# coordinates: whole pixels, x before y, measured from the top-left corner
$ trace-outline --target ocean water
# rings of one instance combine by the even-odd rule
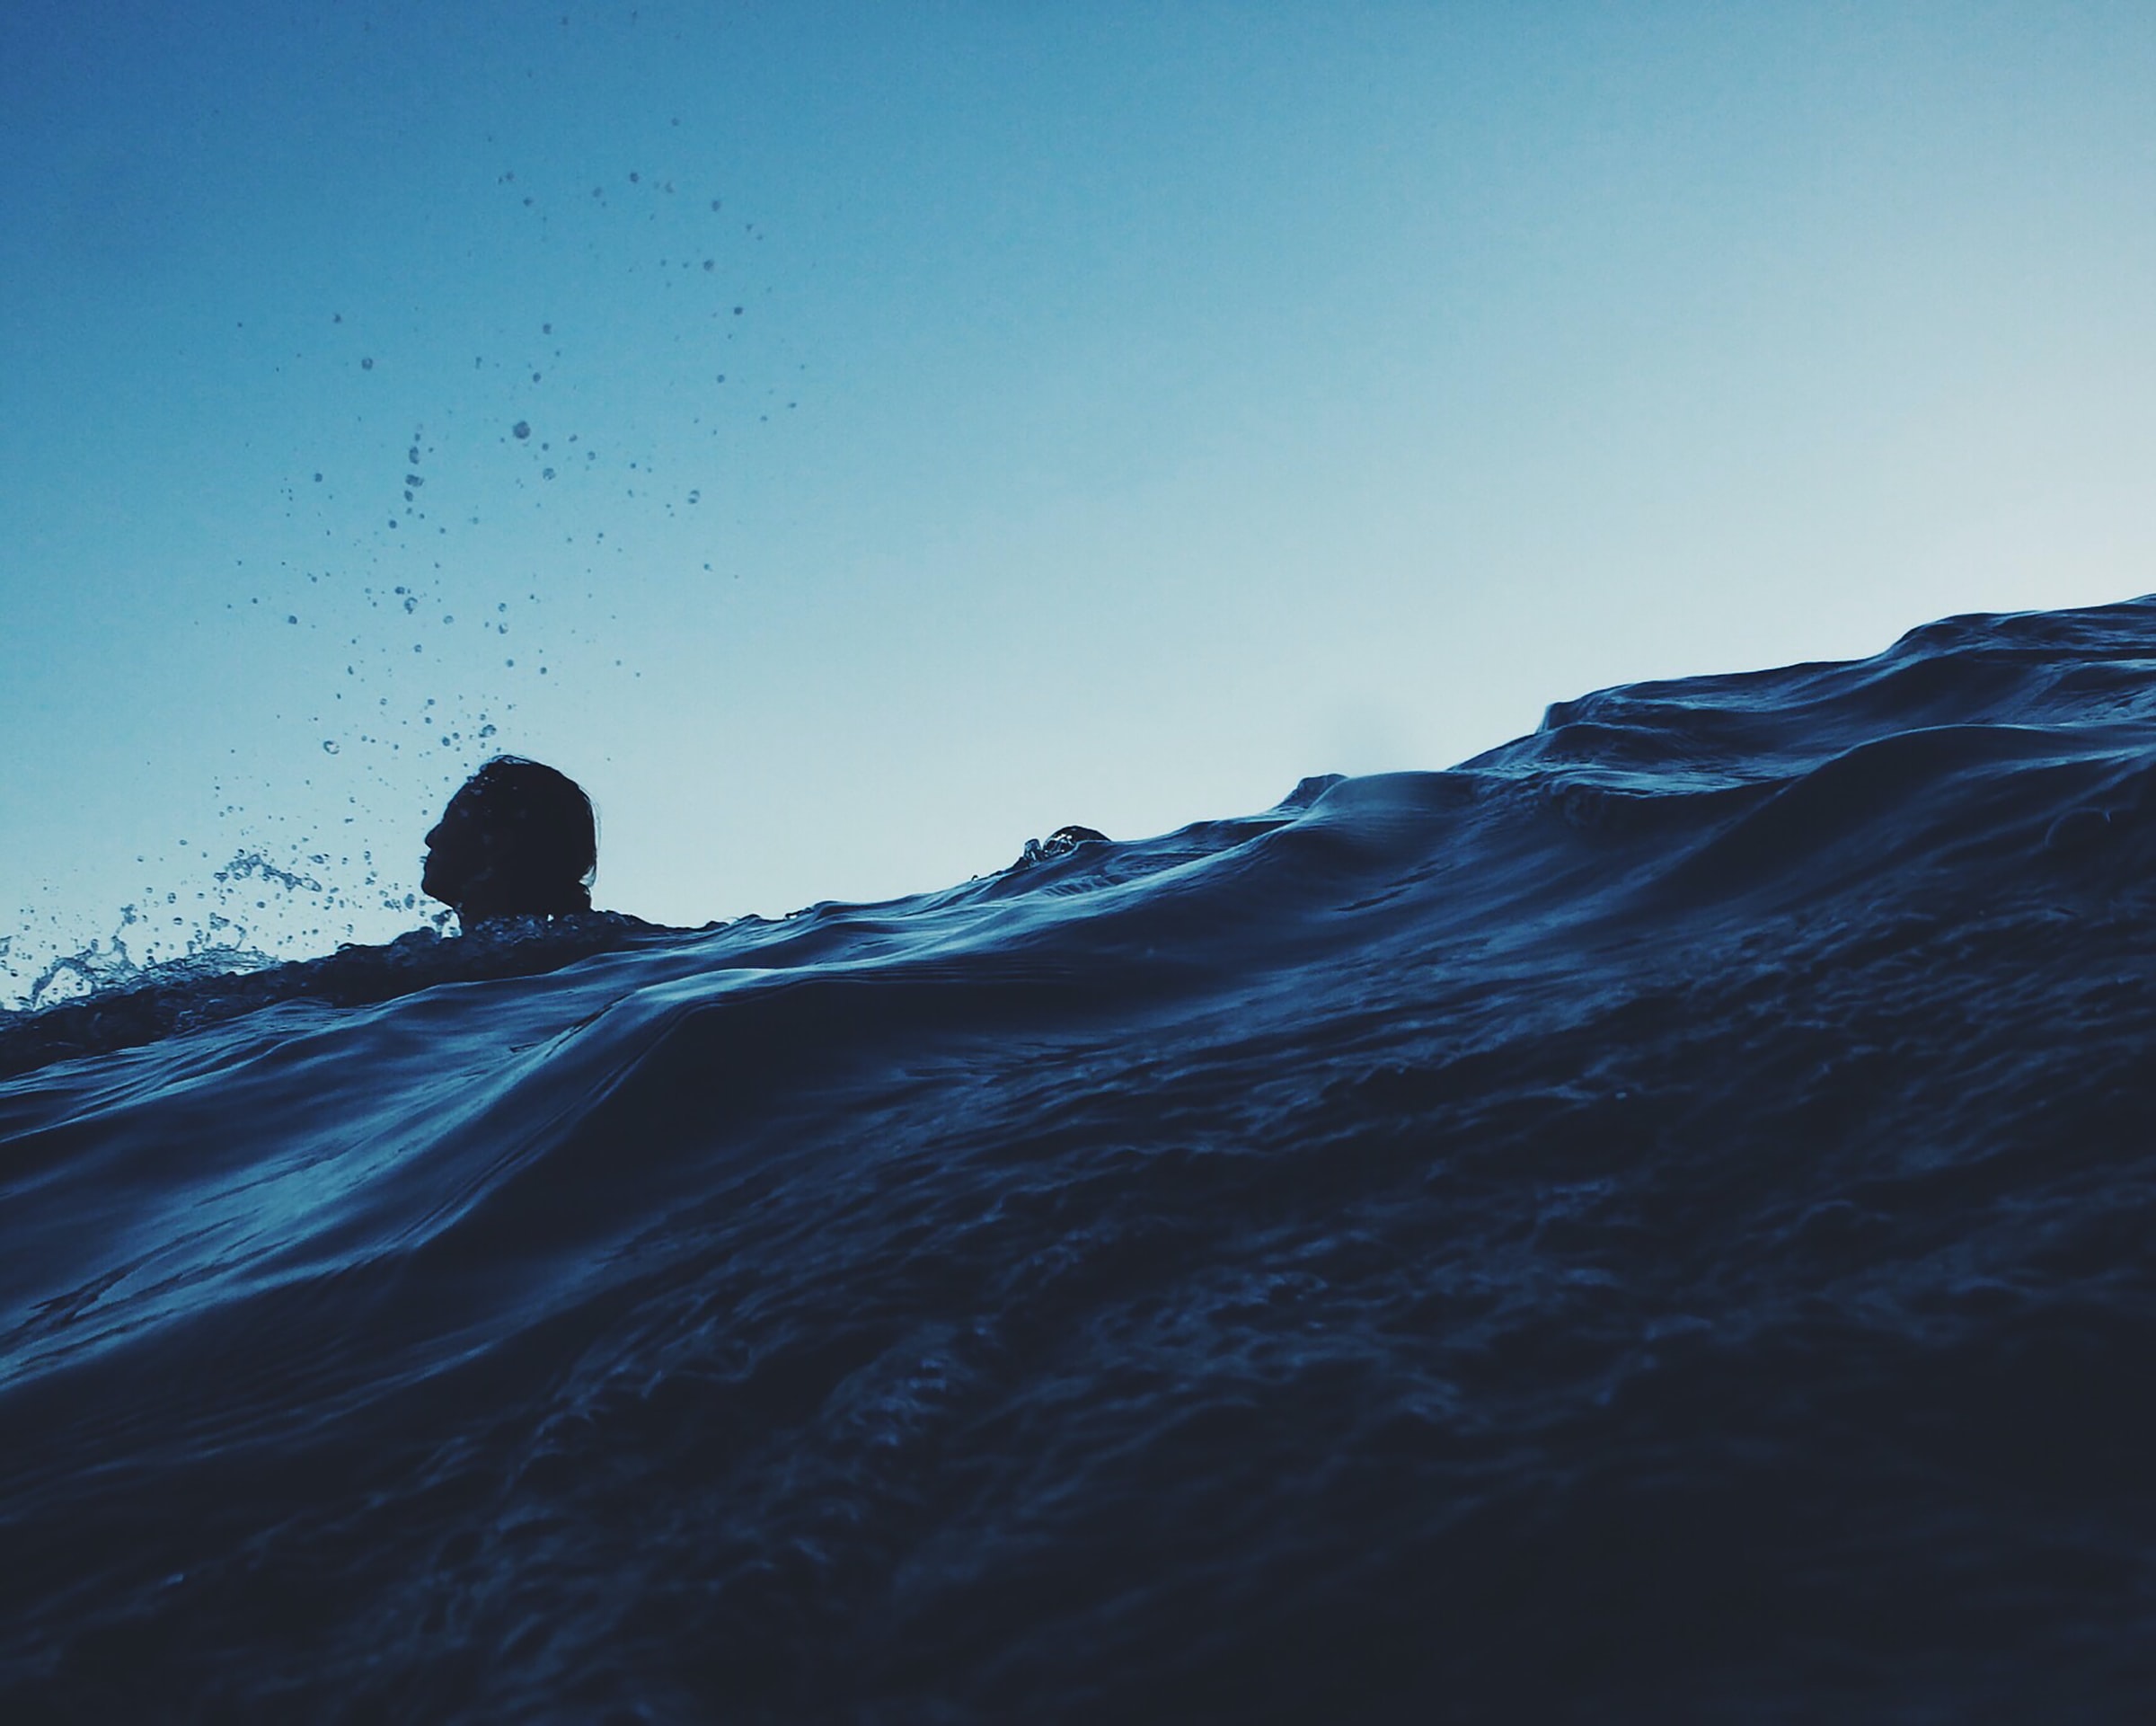
[[[0,1029],[0,1717],[293,1721],[2139,1720],[2156,1699],[2156,599],[2085,611],[1941,621],[1872,659],[1613,689],[1553,707],[1537,732],[1448,772],[1306,782],[1277,809],[1143,841],[1051,842],[1007,872],[919,898],[678,932],[602,916],[234,976],[175,976]]]

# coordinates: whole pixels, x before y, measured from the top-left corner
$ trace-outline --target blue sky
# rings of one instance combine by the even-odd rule
[[[1130,836],[1270,804],[1304,774],[1443,766],[1533,726],[1544,704],[1612,682],[1863,653],[1943,613],[2090,603],[2155,589],[2156,14],[2136,5],[747,6],[16,4],[0,17],[1,575],[0,905],[16,910],[0,996],[122,919],[138,955],[213,935],[294,953],[414,925],[420,837],[463,774],[497,748],[549,759],[588,784],[604,823],[599,903],[674,922],[906,892],[994,869],[1066,820]]]

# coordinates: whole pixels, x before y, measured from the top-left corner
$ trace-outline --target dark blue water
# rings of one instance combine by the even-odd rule
[[[1450,772],[1308,783],[1277,810],[1137,843],[1086,843],[938,895],[680,934],[605,920],[150,990],[0,1028],[0,1715],[76,1718],[994,1722],[1029,1720],[2139,1720],[2156,1695],[2156,599],[2084,612],[1944,621],[1870,660],[1611,690],[1554,708],[1540,731]]]

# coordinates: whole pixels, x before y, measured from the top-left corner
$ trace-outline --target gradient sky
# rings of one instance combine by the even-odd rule
[[[1534,726],[1544,704],[1610,683],[1866,653],[1937,615],[2093,603],[2156,589],[2156,13],[2144,4],[745,5],[11,3],[0,14],[0,907],[18,908],[0,999],[128,914],[137,957],[212,937],[294,953],[413,926],[420,836],[464,772],[499,748],[540,757],[581,779],[602,812],[601,904],[676,923],[924,890],[995,869],[1065,821],[1129,837],[1270,805],[1305,774],[1444,766]]]

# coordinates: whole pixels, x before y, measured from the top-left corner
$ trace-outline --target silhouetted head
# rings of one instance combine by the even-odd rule
[[[596,860],[596,827],[589,800],[577,783],[553,768],[520,757],[502,755],[484,764],[453,797],[440,822],[428,835],[421,890],[454,908],[465,928],[488,918],[521,915],[553,915],[587,910]]]

